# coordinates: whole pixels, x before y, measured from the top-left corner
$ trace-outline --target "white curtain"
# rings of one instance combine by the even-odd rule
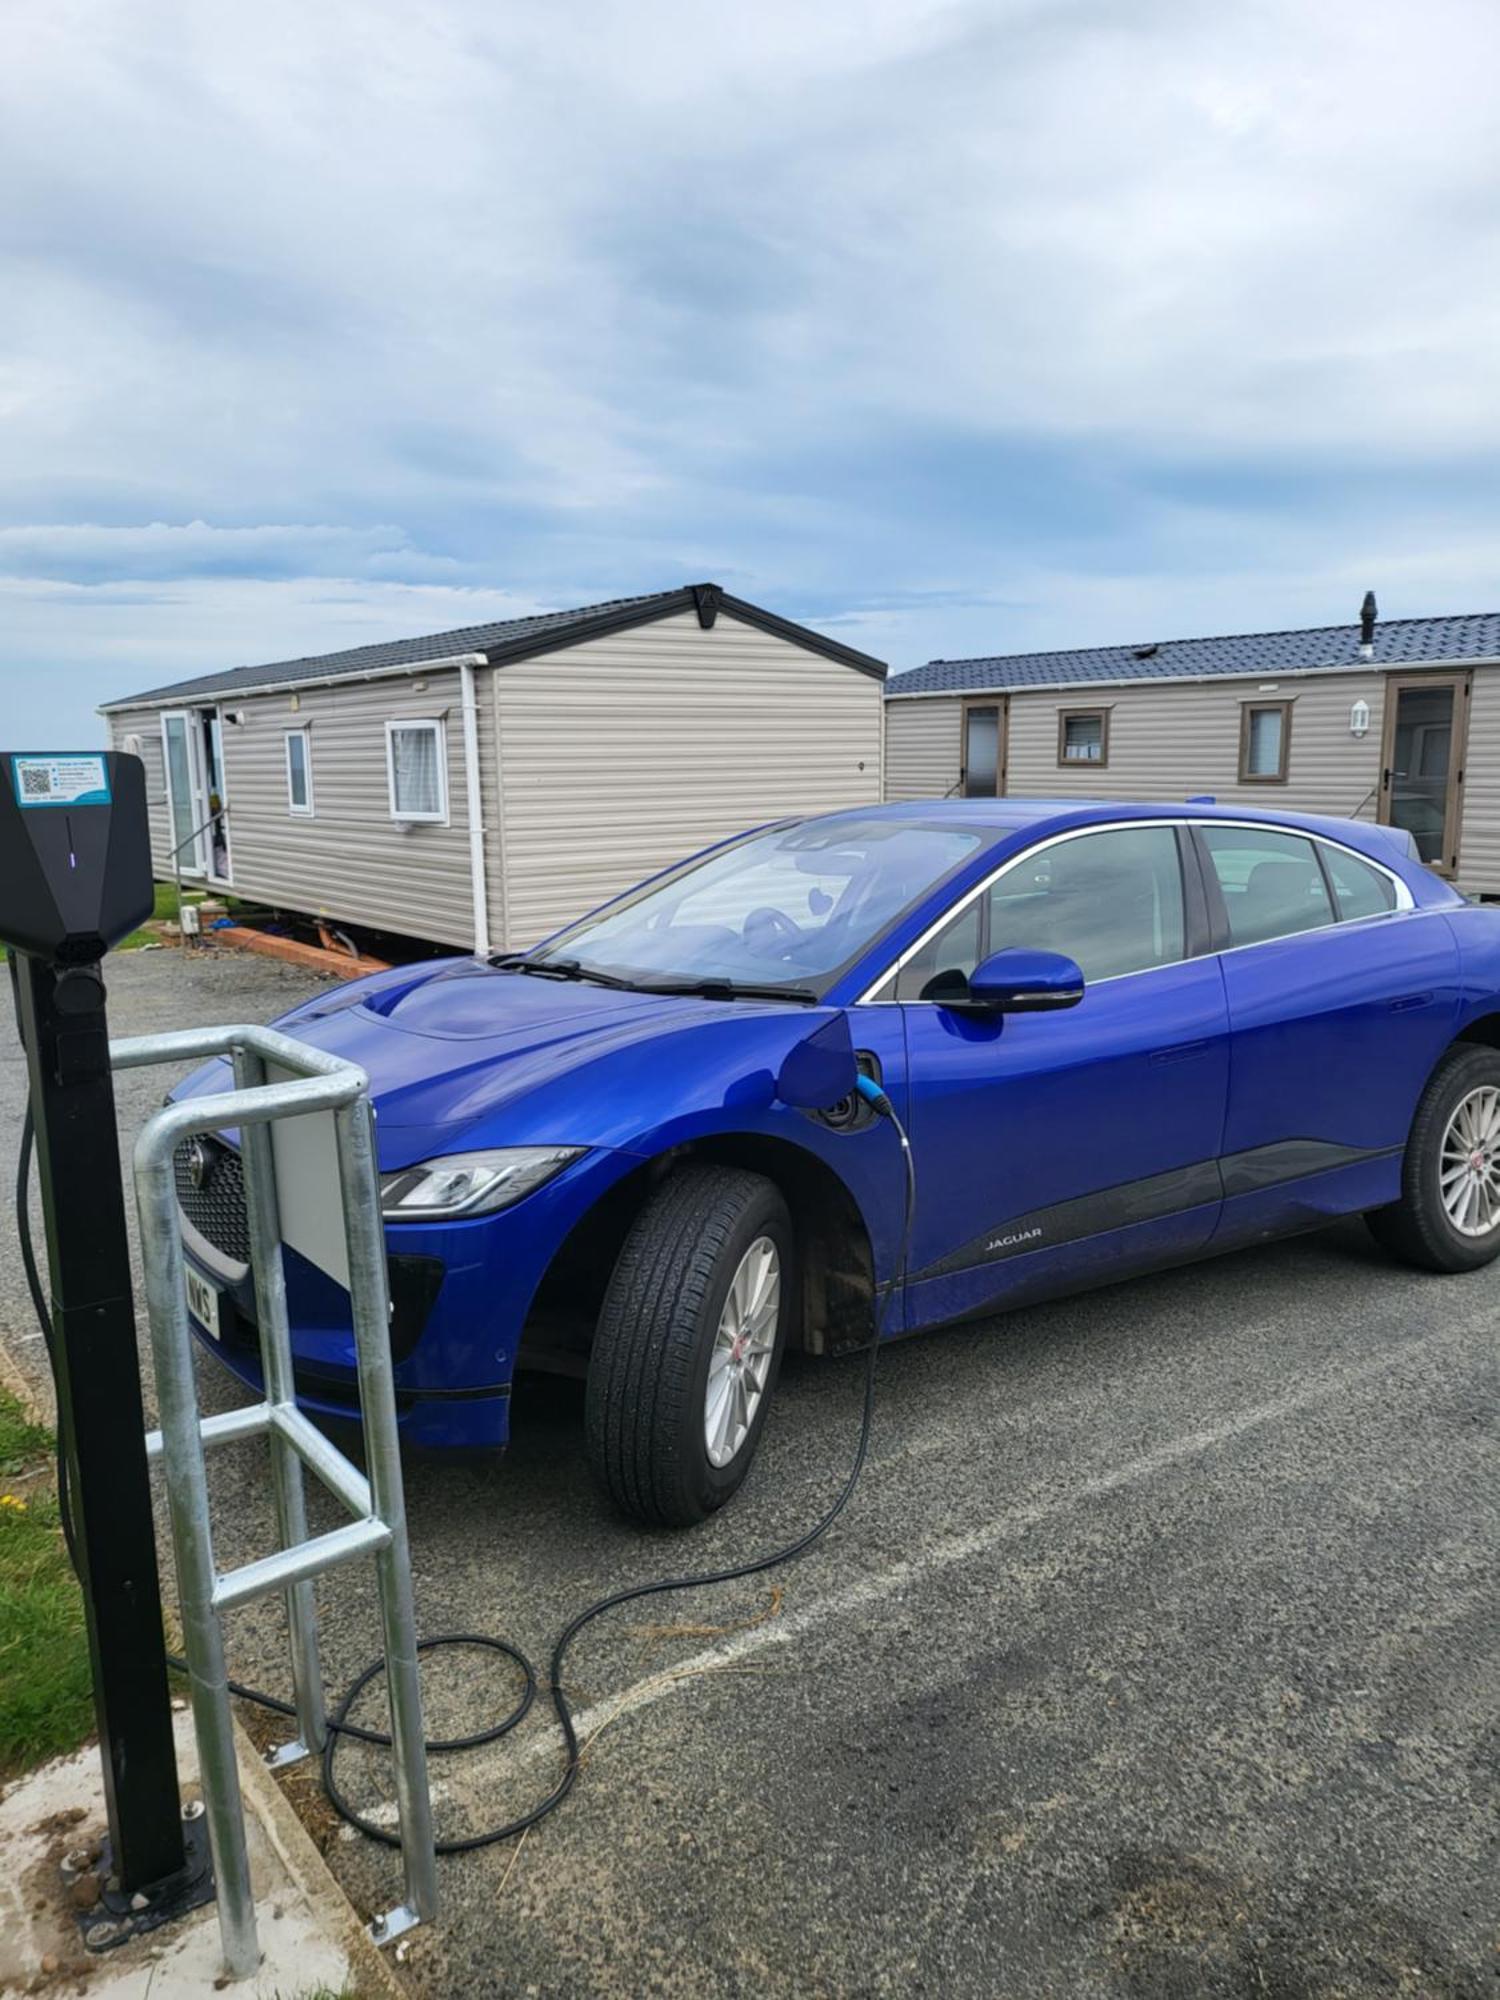
[[[396,728],[393,734],[394,791],[397,814],[435,817],[441,813],[442,807],[436,730],[426,727]]]

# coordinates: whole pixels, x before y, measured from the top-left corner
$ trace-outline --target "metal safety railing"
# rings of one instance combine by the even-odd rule
[[[146,1445],[164,1466],[201,1779],[215,1867],[225,1971],[247,1977],[259,1961],[221,1622],[224,1610],[279,1589],[285,1594],[299,1739],[279,1760],[322,1749],[327,1731],[312,1578],[356,1556],[374,1555],[382,1622],[406,1900],[371,1925],[371,1935],[384,1944],[437,1912],[436,1870],[389,1332],[389,1293],[368,1078],[360,1068],[270,1029],[234,1025],[112,1041],[111,1064],[122,1069],[229,1055],[236,1088],[167,1105],[146,1123],[135,1146],[135,1182],[160,1424]],[[319,1112],[333,1115],[368,1478],[296,1408],[271,1122]],[[175,1150],[190,1135],[239,1128],[265,1401],[205,1419],[198,1409],[174,1162]],[[205,1447],[254,1435],[268,1438],[278,1539],[278,1551],[221,1574],[216,1565],[205,1466]],[[312,1472],[352,1515],[348,1525],[309,1536],[303,1470]],[[268,1064],[288,1078],[268,1080]]]

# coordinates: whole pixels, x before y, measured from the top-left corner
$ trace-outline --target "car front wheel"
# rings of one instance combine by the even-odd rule
[[[647,1525],[686,1526],[702,1520],[728,1500],[744,1480],[763,1429],[796,1299],[795,1237],[786,1205],[773,1182],[737,1167],[689,1166],[674,1173],[645,1206],[629,1231],[609,1283],[595,1335],[587,1385],[586,1424],[590,1465],[619,1509]]]
[[[1368,1214],[1366,1221],[1377,1241],[1394,1255],[1420,1268],[1449,1274],[1478,1269],[1500,1256],[1500,1053],[1486,1046],[1460,1045],[1449,1050],[1432,1074],[1417,1108],[1403,1161],[1403,1193],[1398,1203]]]

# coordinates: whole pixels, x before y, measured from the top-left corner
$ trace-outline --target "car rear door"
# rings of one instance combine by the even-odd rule
[[[1170,823],[1132,823],[1058,836],[1007,865],[910,953],[877,996],[900,1005],[905,1026],[907,1114],[919,1175],[907,1323],[918,1325],[1108,1279],[1190,1254],[1210,1239],[1219,1209],[1218,1155],[1227,1093],[1227,1017],[1219,961],[1211,953],[1195,866],[1183,877],[1192,848]],[[1067,1012],[995,1018],[949,1011],[939,1001],[987,953],[1013,943],[1061,951],[1078,960],[1087,980],[1084,1001]]]
[[[1417,1101],[1434,1065],[1457,1031],[1459,964],[1456,942],[1441,910],[1411,907],[1410,892],[1394,873],[1334,843],[1254,824],[1206,823],[1196,829],[1213,920],[1220,940],[1232,1043],[1223,1163],[1225,1201],[1219,1239],[1248,1239],[1394,1199],[1399,1195],[1401,1157]]]

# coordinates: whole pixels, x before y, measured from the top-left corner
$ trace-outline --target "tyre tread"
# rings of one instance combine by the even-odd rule
[[[626,1237],[607,1288],[598,1323],[588,1381],[586,1424],[590,1460],[612,1502],[635,1519],[654,1525],[685,1525],[702,1511],[685,1502],[680,1441],[692,1416],[685,1406],[693,1376],[705,1304],[733,1232],[751,1205],[762,1201],[772,1184],[747,1169],[690,1165],[675,1171],[644,1207]]]

